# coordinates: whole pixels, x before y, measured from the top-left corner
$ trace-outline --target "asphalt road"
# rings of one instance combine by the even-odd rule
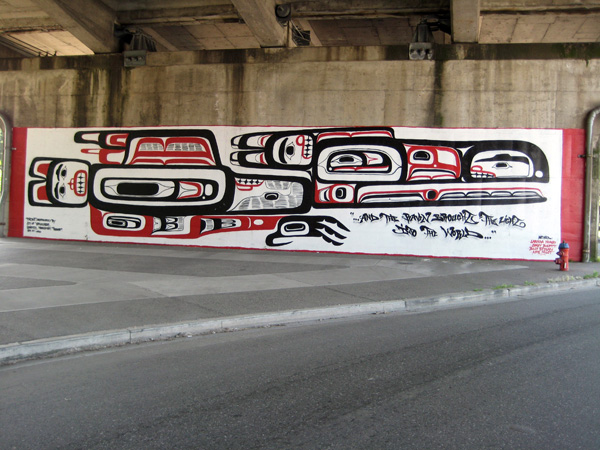
[[[268,448],[343,449],[492,449],[600,449],[600,291],[596,289],[496,304],[407,315],[377,315],[368,318],[224,333],[24,363],[0,368],[0,449],[35,449],[58,448],[113,449],[193,448],[202,449]]]

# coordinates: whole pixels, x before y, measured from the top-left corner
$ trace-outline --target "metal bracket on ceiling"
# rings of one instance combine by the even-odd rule
[[[441,31],[448,34],[451,34],[451,24],[449,18],[445,16],[436,16],[422,19],[420,23],[416,27],[412,42],[409,45],[409,60],[432,60],[434,57],[434,45],[435,41],[433,31]]]
[[[146,63],[147,52],[156,52],[156,44],[153,38],[142,31],[138,29],[119,28],[115,27],[115,36],[119,38],[121,44],[125,49],[123,52],[125,67],[135,67],[144,66]]]

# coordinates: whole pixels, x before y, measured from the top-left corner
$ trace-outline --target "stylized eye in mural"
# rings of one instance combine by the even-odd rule
[[[105,216],[105,228],[122,229],[141,229],[143,225],[144,221],[143,217],[126,216],[114,214]],[[178,218],[173,218],[176,224]]]
[[[87,130],[75,132],[74,139],[87,159],[35,158],[29,168],[28,200],[32,206],[89,207],[93,231],[101,235],[180,238],[192,239],[214,233],[268,230],[267,246],[282,246],[301,238],[318,238],[336,246],[342,245],[349,231],[338,219],[324,215],[310,216],[311,209],[435,206],[448,205],[495,205],[544,202],[546,198],[542,187],[550,178],[547,159],[541,149],[531,143],[522,141],[463,141],[459,142],[404,140],[395,136],[392,127],[363,127],[290,130],[241,134],[231,139],[229,148],[219,148],[213,131],[203,129],[175,129]]]

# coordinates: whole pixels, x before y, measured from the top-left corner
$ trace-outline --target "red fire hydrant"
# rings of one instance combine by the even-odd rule
[[[555,264],[558,264],[560,266],[559,271],[569,271],[569,244],[564,241],[559,245],[559,251],[556,253],[559,257],[555,259]]]

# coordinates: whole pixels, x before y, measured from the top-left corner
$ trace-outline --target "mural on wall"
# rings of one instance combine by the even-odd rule
[[[503,258],[552,259],[560,236],[561,130],[452,130],[382,127],[292,128],[180,127],[176,128],[97,129],[29,129],[27,140],[27,168],[24,236],[55,238],[256,248],[283,248],[297,250]]]

